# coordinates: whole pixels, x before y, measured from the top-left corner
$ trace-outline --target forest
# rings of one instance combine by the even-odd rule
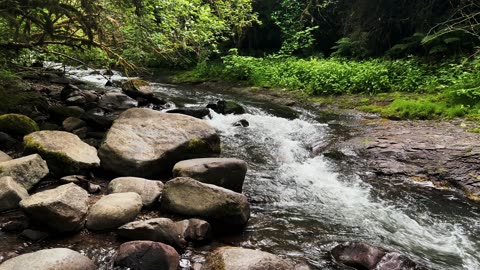
[[[318,270],[480,270],[480,0],[0,0],[0,270],[36,269],[41,270]]]
[[[480,3],[474,0],[376,1],[358,0],[353,1],[331,0],[269,0],[265,1],[237,0],[203,1],[199,0],[163,1],[24,1],[2,0],[0,6],[0,37],[2,66],[6,69],[14,64],[27,65],[36,59],[69,61],[75,59],[91,65],[122,69],[135,72],[154,67],[191,71],[178,75],[176,81],[218,80],[242,81],[253,86],[293,90],[299,94],[313,97],[346,94],[364,94],[378,97],[358,100],[357,108],[395,118],[428,118],[470,116],[475,117],[480,109],[477,104],[480,98],[478,47],[480,43]],[[376,106],[384,100],[393,101],[387,106]],[[391,93],[379,97],[379,93]],[[405,95],[390,94],[400,92]]]

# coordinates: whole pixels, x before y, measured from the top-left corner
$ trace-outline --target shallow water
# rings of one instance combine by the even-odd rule
[[[343,269],[331,260],[329,252],[339,241],[362,240],[403,252],[416,261],[435,269],[480,269],[480,259],[478,253],[480,249],[480,212],[477,206],[469,204],[452,192],[438,190],[430,186],[390,179],[361,178],[366,173],[346,162],[330,160],[322,156],[312,156],[310,149],[313,144],[350,136],[349,120],[327,116],[300,108],[289,108],[234,95],[230,93],[211,93],[192,87],[176,86],[154,83],[156,92],[183,106],[205,105],[221,98],[237,100],[247,108],[247,115],[218,115],[212,111],[212,118],[206,120],[219,131],[222,141],[222,156],[240,158],[248,162],[249,167],[243,191],[252,203],[252,217],[246,230],[238,236],[221,238],[219,242],[264,250],[299,261],[306,261],[312,266],[319,269]],[[101,269],[109,269],[114,250],[120,242],[111,234],[96,235],[84,232],[73,238],[50,239],[36,244],[26,244],[13,236],[0,235],[0,250],[17,249],[26,251],[53,246],[68,246],[82,251],[102,265]],[[204,248],[191,248],[183,257],[182,263],[188,270],[189,260],[199,260],[212,246]],[[72,74],[81,80],[96,83],[99,88],[104,84],[103,77],[84,71],[71,70]],[[235,127],[231,124],[245,118],[250,124],[248,128]],[[119,73],[115,79],[124,79]]]

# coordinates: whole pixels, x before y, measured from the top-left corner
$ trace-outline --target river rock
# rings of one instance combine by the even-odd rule
[[[12,177],[7,176],[0,178],[0,212],[12,209],[19,208],[19,202],[24,199],[28,197],[28,193],[26,189],[18,183],[14,181]]]
[[[193,219],[184,220],[176,223],[182,223],[182,230],[180,234],[183,235],[185,240],[195,242],[201,242],[210,241],[212,236],[211,225],[206,221],[200,219],[192,218]]]
[[[247,170],[247,163],[243,160],[232,158],[201,158],[199,159],[194,159],[181,161],[175,164],[173,171],[174,177],[189,177],[201,182],[215,185],[229,189],[238,192],[242,192],[243,184]]]
[[[74,117],[69,117],[65,119],[62,124],[64,130],[70,132],[71,132],[74,130],[84,127],[86,124],[86,122],[78,118]]]
[[[122,84],[121,88],[122,88],[123,92],[129,96],[134,98],[141,97],[150,97],[154,94],[153,93],[152,89],[149,83],[145,81],[137,79],[132,79]]]
[[[382,258],[387,252],[385,249],[373,246],[366,243],[358,242],[352,242],[354,243],[346,242],[348,243],[341,244],[335,247],[331,252],[336,261],[342,264],[356,268],[361,267],[361,269],[374,269],[377,264],[379,263]]]
[[[12,158],[7,154],[1,151],[0,152],[0,162],[2,162],[12,160]]]
[[[207,107],[213,110],[218,113],[223,114],[243,114],[245,113],[245,109],[239,104],[233,101],[220,100],[215,104],[208,104]]]
[[[24,254],[13,258],[6,261],[0,265],[0,270],[21,270],[25,269],[46,270],[93,270],[98,269],[90,259],[79,253],[70,249],[64,248],[53,248],[51,249],[46,249],[31,253]]]
[[[249,123],[246,119],[242,119],[238,121],[234,123],[233,122],[233,126],[238,127],[249,127],[250,124]]]
[[[64,175],[77,174],[77,173],[99,167],[100,163],[100,160],[97,155],[97,150],[93,147],[85,143],[77,136],[71,133],[62,131],[39,131],[24,137],[25,150],[28,152],[39,153],[47,162],[49,167],[54,174],[59,175]]]
[[[259,270],[294,270],[295,266],[290,262],[270,253],[261,251],[237,247],[222,247],[215,250],[207,256],[206,261],[201,270]]]
[[[20,202],[20,206],[25,213],[33,220],[54,230],[62,232],[67,232],[80,230],[83,227],[88,208],[88,193],[80,187],[74,184],[68,184],[34,194]]]
[[[60,96],[62,100],[66,101],[68,98],[78,94],[82,92],[82,90],[76,86],[72,84],[67,84],[61,91]]]
[[[112,180],[109,184],[108,189],[108,193],[113,193],[134,192],[140,195],[144,206],[149,207],[153,206],[158,201],[160,196],[161,196],[164,184],[161,181],[149,180],[141,178],[131,177],[121,177]]]
[[[78,106],[82,106],[86,104],[87,102],[86,98],[80,93],[77,95],[75,95],[67,98],[65,102],[69,105]]]
[[[103,109],[99,108],[94,108],[89,110],[84,114],[82,119],[83,119],[91,125],[98,128],[105,129],[110,128],[117,116],[113,114],[109,114],[107,115]]]
[[[135,108],[123,112],[110,129],[99,150],[99,154],[104,168],[124,176],[153,177],[161,172],[171,168],[178,160],[216,155],[220,152],[220,140],[215,130],[204,121],[188,116],[177,114],[170,114],[142,108]]]
[[[4,132],[10,135],[19,137],[23,137],[23,136],[39,130],[39,127],[36,122],[27,116],[19,114],[5,114],[0,116],[0,132]]]
[[[91,207],[87,217],[87,221],[86,225],[89,230],[104,230],[116,228],[135,219],[140,212],[142,207],[142,198],[137,193],[131,192],[125,193],[117,193],[104,196]]]
[[[173,246],[178,249],[183,249],[186,245],[186,241],[183,234],[185,230],[182,222],[175,222],[167,218],[157,218],[143,221],[133,221],[118,228],[117,233],[122,237],[133,240],[148,240],[162,242]]]
[[[184,177],[179,177],[169,181],[165,185],[161,201],[162,208],[171,212],[183,215],[199,217],[227,224],[236,225],[244,225],[248,222],[250,215],[250,206],[247,199],[244,195],[224,188],[209,184],[205,184],[190,178]]]
[[[187,115],[197,118],[201,119],[205,117],[206,116],[210,115],[210,112],[208,108],[204,107],[186,107],[182,108],[177,108],[166,111],[168,113],[175,113]]]
[[[49,174],[49,169],[46,161],[41,158],[38,154],[35,154],[20,158],[2,162],[0,162],[0,177],[5,176],[11,176],[15,181],[21,185],[26,189],[29,190],[35,185],[42,179]]]
[[[134,241],[128,242],[122,244],[117,251],[117,254],[115,258],[115,265],[134,270],[156,270],[160,269],[165,270],[177,270],[179,267],[180,256],[174,248],[168,245],[159,242],[147,241]]]
[[[28,198],[21,201],[20,206],[25,213],[33,220],[45,225],[50,228],[62,232],[77,231],[83,227],[88,208],[87,204],[88,198],[88,194],[84,189],[72,183],[70,184],[63,185],[53,189],[44,191],[34,194]]]
[[[100,97],[98,104],[99,107],[106,110],[113,111],[120,110],[124,110],[136,107],[138,106],[138,102],[130,97],[124,94],[115,92],[109,92]]]
[[[60,123],[69,117],[74,117],[79,118],[85,113],[84,109],[81,108],[76,106],[67,106],[69,107],[61,106],[52,106],[47,109],[52,119],[57,121]]]

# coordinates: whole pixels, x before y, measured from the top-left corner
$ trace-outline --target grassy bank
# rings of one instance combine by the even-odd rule
[[[223,62],[202,63],[192,70],[181,74],[176,77],[177,82],[215,80],[241,82],[252,86],[286,90],[318,101],[336,103],[341,107],[348,107],[378,113],[385,117],[396,119],[421,119],[450,118],[467,116],[477,118],[480,114],[480,58],[475,58],[459,61],[445,61],[441,64],[423,62],[417,59],[388,60],[378,59],[358,61],[335,58],[323,59],[316,58],[304,59],[292,57],[272,57],[258,58],[241,56],[231,54],[223,58]]]

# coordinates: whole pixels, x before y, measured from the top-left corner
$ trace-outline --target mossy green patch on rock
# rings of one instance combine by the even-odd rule
[[[13,136],[18,136],[22,137],[28,134],[40,130],[36,122],[27,116],[19,114],[6,114],[4,115],[0,115],[0,131],[9,134]]]
[[[192,139],[188,142],[186,151],[190,154],[214,153],[219,153],[220,151],[220,144],[215,142],[216,143],[210,143],[204,140],[196,138]]]
[[[38,114],[38,112],[46,112],[48,107],[48,101],[40,93],[30,90],[30,86],[21,80],[19,79],[7,84],[4,82],[0,81],[0,113],[18,113],[25,114],[30,116]]]
[[[24,136],[24,149],[25,153],[31,154],[36,153],[40,155],[44,159],[47,161],[48,165],[51,170],[53,174],[57,173],[61,171],[66,171],[64,170],[70,166],[66,166],[66,164],[73,164],[74,162],[68,156],[61,152],[57,151],[50,151],[45,149],[30,136]],[[76,173],[79,169],[70,170],[72,174]]]

